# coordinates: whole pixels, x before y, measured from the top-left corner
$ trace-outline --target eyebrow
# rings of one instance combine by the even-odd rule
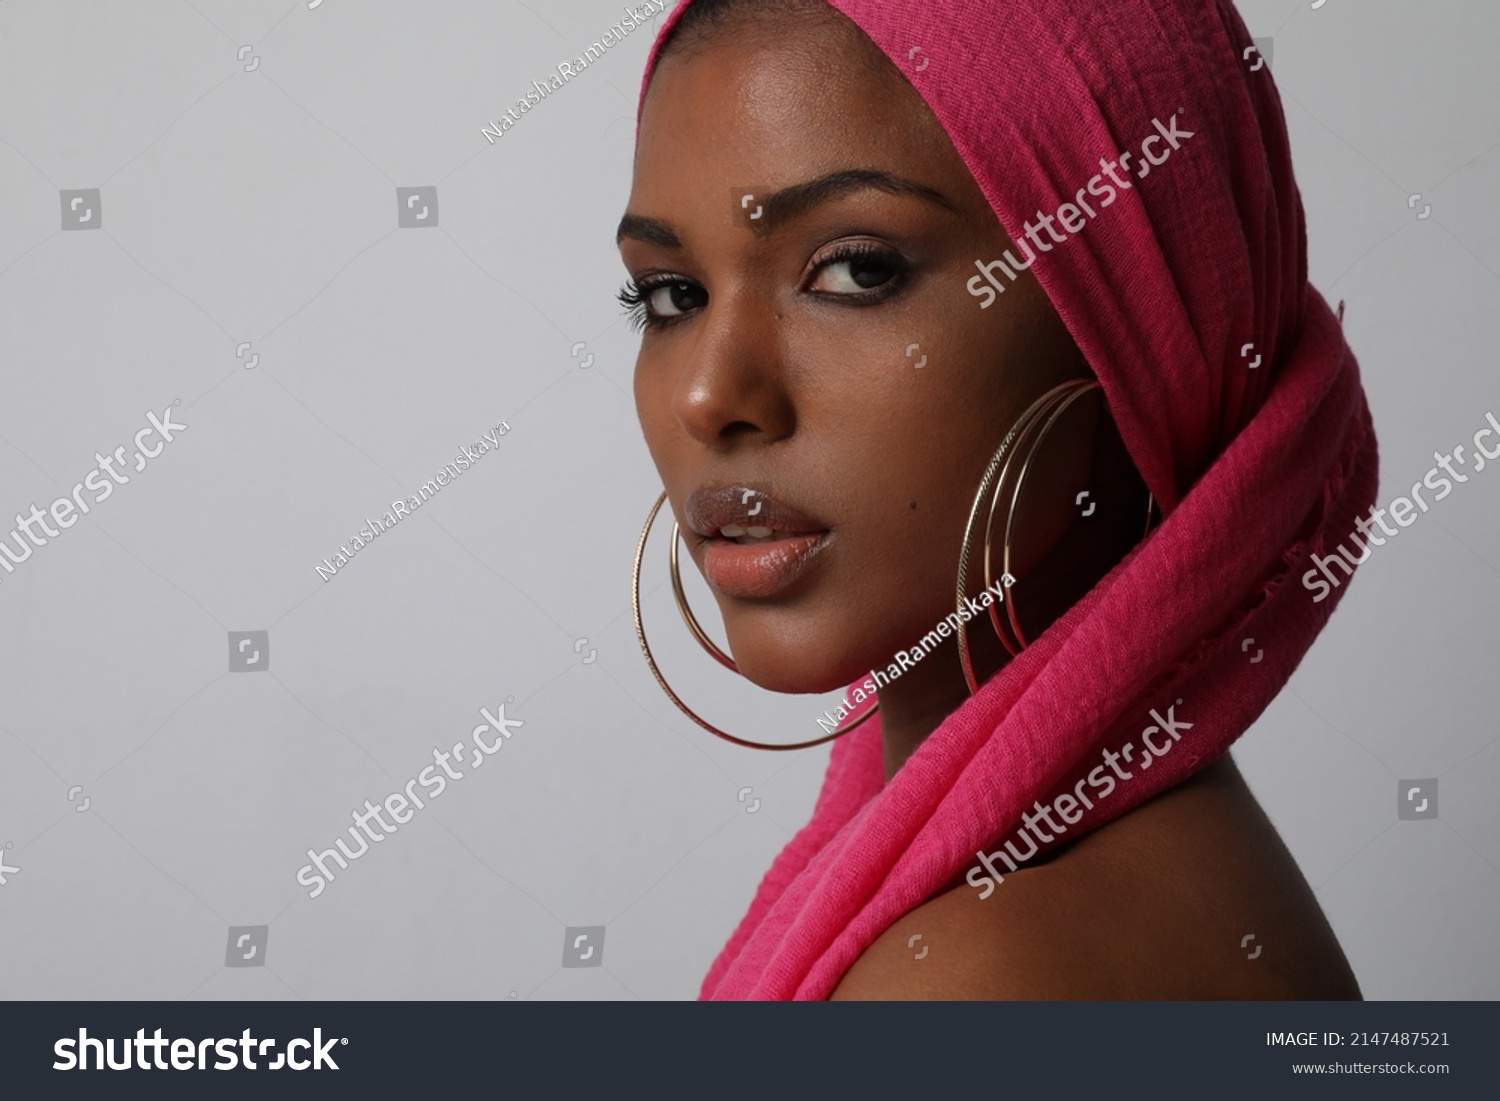
[[[863,190],[877,190],[894,195],[915,197],[954,214],[961,213],[958,206],[937,190],[887,172],[869,169],[846,169],[833,172],[812,180],[790,186],[756,199],[764,208],[764,221],[756,232],[763,235],[779,224],[808,212],[818,206]],[[627,213],[622,219],[617,230],[617,245],[627,237],[671,249],[683,248],[681,240],[666,221]]]

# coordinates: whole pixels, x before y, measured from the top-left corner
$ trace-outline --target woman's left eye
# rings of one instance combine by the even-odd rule
[[[848,254],[831,258],[822,264],[809,288],[819,293],[834,295],[857,295],[876,290],[890,283],[902,273],[902,262],[898,256],[882,251],[862,251],[856,254]]]

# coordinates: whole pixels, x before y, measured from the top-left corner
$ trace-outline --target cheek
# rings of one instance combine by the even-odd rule
[[[930,432],[972,399],[973,367],[964,365],[972,356],[963,339],[942,323],[916,311],[849,310],[845,316],[811,317],[785,332],[790,381],[799,414],[823,419],[832,414],[844,435],[858,435],[872,448],[883,449],[889,440]]]
[[[959,530],[986,463],[1003,438],[1016,403],[1014,374],[1000,363],[1005,342],[988,331],[996,327],[970,316],[960,325],[933,310],[916,309],[888,315],[872,310],[854,324],[840,317],[837,324],[800,325],[789,334],[788,349],[793,358],[798,419],[809,440],[815,439],[832,467],[850,481],[851,496],[860,500],[859,513],[888,526],[891,538],[904,543],[910,530],[945,537]]]
[[[675,380],[661,361],[648,358],[649,353],[643,349],[638,357],[633,379],[633,392],[637,414],[648,447],[660,466],[661,457],[673,433],[675,422],[671,406]]]

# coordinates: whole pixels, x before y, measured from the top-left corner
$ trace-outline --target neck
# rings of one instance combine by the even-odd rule
[[[956,638],[950,638],[879,691],[884,770],[887,782],[935,729],[971,696],[959,660]],[[976,619],[968,624],[969,641],[976,677],[981,684],[997,671],[1009,656],[993,636],[988,625]]]

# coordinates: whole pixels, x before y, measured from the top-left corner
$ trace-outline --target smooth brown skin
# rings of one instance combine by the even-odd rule
[[[832,995],[834,1000],[911,999],[1359,999],[1358,986],[1313,894],[1228,756],[1204,772],[1078,841],[1051,862],[1008,874],[987,900],[967,884],[939,896],[896,921],[850,968]],[[916,949],[906,948],[909,937],[922,934]]]
[[[683,500],[698,485],[772,484],[774,495],[822,520],[834,534],[815,567],[779,598],[744,601],[715,592],[734,658],[744,676],[771,691],[811,693],[838,689],[888,664],[951,611],[958,550],[973,494],[990,457],[1021,410],[1057,381],[1090,376],[1082,355],[1029,271],[987,311],[964,289],[977,257],[997,257],[1010,242],[937,120],[901,75],[848,20],[828,8],[815,8],[676,47],[659,64],[646,99],[620,251],[633,281],[667,273],[692,285],[687,298],[658,290],[652,302],[679,320],[645,333],[634,382],[645,438],[700,571],[701,547],[683,521]],[[1359,997],[1352,974],[1304,879],[1228,760],[1089,835],[1044,864],[1011,874],[984,903],[967,884],[933,899],[896,922],[848,971],[834,998]],[[887,778],[968,694],[951,642],[879,692]],[[881,278],[881,268],[825,261],[839,243],[873,241],[906,261],[892,293],[861,303],[839,295]],[[768,196],[849,169],[881,171],[921,189],[857,186],[781,212]],[[1091,460],[1092,427],[1084,416],[1060,422],[1046,445]],[[984,624],[971,631],[981,678],[997,669],[1004,655]],[[735,199],[748,191],[767,209],[761,228],[752,231]],[[1045,558],[1058,533],[1033,530],[1022,561]],[[1239,940],[1252,931],[1266,949],[1251,963]],[[918,962],[905,942],[919,931],[931,950]],[[915,342],[929,361],[918,371],[904,353]],[[1049,462],[1026,492],[1048,493]],[[1027,609],[1046,609],[1046,593],[1033,593]]]

